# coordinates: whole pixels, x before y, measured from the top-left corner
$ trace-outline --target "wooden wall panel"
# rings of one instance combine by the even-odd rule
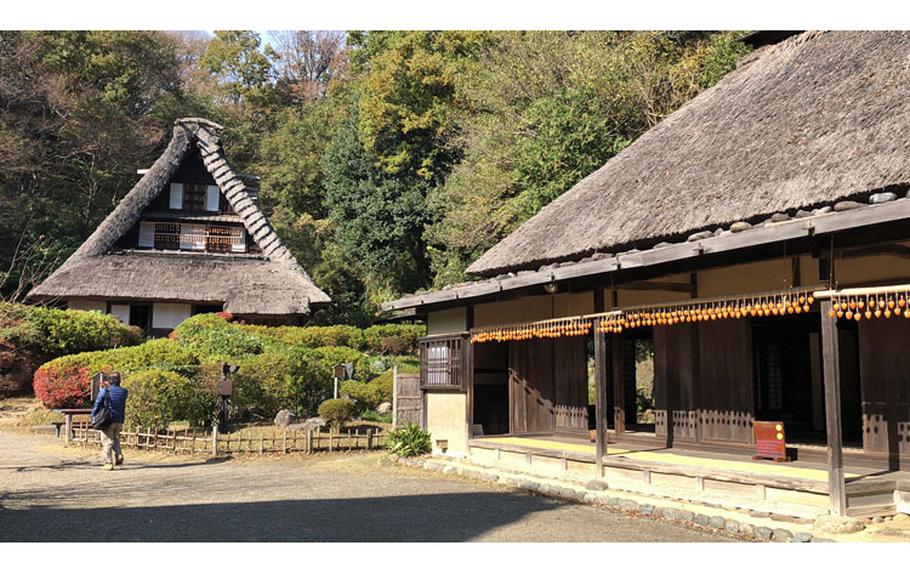
[[[655,358],[654,363],[654,385],[656,416],[656,432],[659,437],[667,438],[670,443],[674,440],[699,441],[699,416],[696,390],[698,370],[698,330],[696,324],[684,324],[671,327],[663,326],[655,327],[653,337]]]
[[[698,395],[701,412],[699,425],[703,441],[719,441],[752,444],[753,394],[751,329],[748,318],[707,322],[698,324],[699,353],[698,359],[699,381]]]
[[[555,418],[555,430],[569,432],[586,432],[588,428],[588,395],[586,337],[568,337],[552,340],[554,352]]]
[[[863,446],[866,451],[889,454],[895,461],[902,456],[906,458],[910,457],[910,348],[907,343],[910,338],[910,322],[904,318],[862,320],[859,325],[859,350],[863,424]]]
[[[587,431],[587,365],[584,336],[551,340],[532,340],[512,342],[509,350],[510,433],[554,432],[558,425],[561,430]]]

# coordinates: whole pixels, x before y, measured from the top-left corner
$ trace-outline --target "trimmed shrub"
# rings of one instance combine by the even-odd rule
[[[123,381],[123,386],[129,390],[126,412],[127,425],[151,429],[155,431],[165,429],[173,421],[187,419],[194,388],[191,380],[187,377],[172,371],[160,370],[148,370],[132,374]]]
[[[280,327],[244,326],[252,332],[263,338],[267,338],[291,347],[317,348],[322,347],[348,347],[360,351],[364,349],[365,344],[362,330],[353,326],[341,325],[333,326],[316,326],[298,327],[284,326]]]
[[[345,399],[329,399],[321,403],[318,408],[318,413],[320,417],[324,419],[329,426],[334,428],[338,428],[343,425],[355,415],[355,406],[352,401]]]
[[[62,310],[21,305],[0,302],[0,338],[8,341],[22,348],[29,349],[46,358],[51,358],[67,354],[138,344],[143,339],[137,328],[124,325],[112,316],[95,312],[76,310]]]
[[[263,349],[262,340],[244,326],[230,323],[216,313],[208,313],[194,316],[180,323],[174,330],[173,334],[177,342],[192,352],[202,361],[239,361],[245,358],[261,353]]]
[[[241,364],[235,384],[235,395],[232,399],[239,414],[270,418],[282,408],[292,409],[300,416],[312,415],[321,401],[332,395],[333,384],[332,369],[326,366],[322,357],[307,349],[285,349],[264,353],[248,359]]]
[[[72,366],[74,367],[50,368],[41,367],[35,372],[33,386],[36,397],[49,409],[62,408],[79,408],[87,405],[90,397],[90,387],[89,374],[84,367]]]
[[[363,331],[365,342],[365,348],[368,352],[389,355],[397,355],[416,354],[419,339],[426,334],[426,326],[418,324],[384,324],[369,327]]]
[[[71,353],[90,351],[140,343],[142,338],[139,330],[122,324],[113,317],[95,312],[50,309],[0,302],[0,377],[0,397],[28,392],[33,382],[33,373],[43,363],[51,359]]]
[[[410,457],[430,453],[432,448],[431,439],[429,432],[412,423],[403,428],[398,428],[390,432],[387,441],[387,446],[390,452],[402,457]]]
[[[55,394],[61,390],[71,393],[63,398],[74,407],[88,406],[90,393],[89,378],[99,371],[118,371],[127,376],[132,373],[153,369],[168,370],[190,375],[196,374],[199,362],[193,354],[173,341],[165,339],[156,339],[137,346],[63,356],[46,363],[36,371],[33,384],[36,396],[49,408],[59,408],[61,395]],[[76,396],[72,382],[74,376],[82,377],[81,396]]]
[[[350,347],[328,346],[313,349],[313,353],[320,358],[325,366],[329,369],[332,377],[334,376],[334,367],[339,364],[348,363],[353,363],[354,367],[354,379],[359,380],[367,380],[376,374],[370,370],[369,360],[360,352]]]

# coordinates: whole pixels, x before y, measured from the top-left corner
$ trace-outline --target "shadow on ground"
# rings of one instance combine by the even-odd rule
[[[149,507],[63,509],[48,507],[34,507],[24,510],[0,509],[1,541],[179,541],[184,542],[219,541],[402,542],[425,541],[462,541],[474,539],[498,527],[515,523],[533,513],[558,509],[566,504],[515,493],[473,492],[352,499],[279,500],[261,502],[172,505]],[[15,506],[17,494],[9,493],[2,496],[5,506]],[[31,499],[37,497],[33,491],[19,497]]]

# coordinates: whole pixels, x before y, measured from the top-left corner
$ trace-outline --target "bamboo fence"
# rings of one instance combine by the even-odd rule
[[[364,450],[375,450],[384,448],[388,432],[380,427],[369,427],[362,433],[349,431],[345,432],[324,431],[320,429],[304,431],[296,430],[271,431],[269,435],[254,432],[218,433],[190,429],[158,431],[138,428],[122,430],[120,434],[121,447],[140,450],[168,452],[174,454],[207,454],[211,455],[256,454],[276,454],[330,452],[344,452]],[[101,446],[100,433],[85,423],[74,429],[74,444],[86,446]]]

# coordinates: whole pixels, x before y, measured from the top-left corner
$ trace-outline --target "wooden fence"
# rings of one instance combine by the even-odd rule
[[[280,433],[273,431],[268,435],[252,432],[240,432],[227,434],[189,430],[169,430],[161,432],[137,428],[120,431],[121,447],[145,450],[157,450],[174,453],[221,455],[238,454],[293,453],[306,453],[365,450],[375,450],[384,448],[388,432],[382,428],[367,427],[364,432],[337,432],[317,430],[302,431],[296,430],[284,430]],[[73,443],[85,446],[96,445],[101,446],[100,432],[91,429],[86,425],[75,428]]]

